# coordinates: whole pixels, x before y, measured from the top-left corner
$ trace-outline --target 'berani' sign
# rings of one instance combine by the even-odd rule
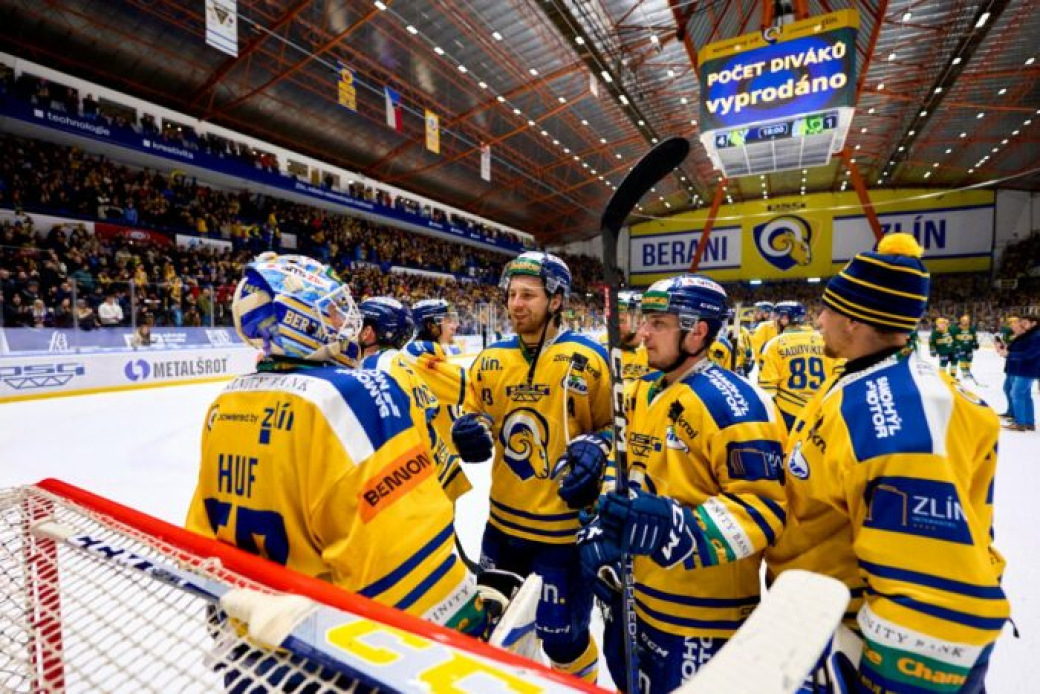
[[[701,130],[709,131],[822,112],[835,108],[854,106],[856,37],[859,15],[851,9],[814,17],[778,28],[771,28],[759,34],[747,35],[708,45],[699,52],[701,95]]]

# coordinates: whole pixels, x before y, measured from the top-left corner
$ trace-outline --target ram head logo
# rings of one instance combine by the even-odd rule
[[[499,438],[503,448],[503,460],[522,481],[533,478],[546,479],[550,477],[551,469],[547,450],[549,435],[549,425],[545,418],[536,410],[521,407],[516,409],[507,416],[500,431]]]
[[[787,215],[775,218],[764,224],[754,227],[754,237],[756,245],[763,258],[781,270],[787,270],[796,266],[808,266],[812,259],[812,229],[808,222],[797,216]]]

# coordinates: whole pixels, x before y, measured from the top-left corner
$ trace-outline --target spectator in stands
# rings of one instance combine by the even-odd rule
[[[75,314],[75,321],[80,330],[92,330],[98,327],[97,319],[93,310],[84,299],[78,299]]]
[[[131,347],[135,349],[149,347],[153,344],[153,341],[151,333],[151,325],[148,323],[140,324],[131,339],[130,342]]]
[[[122,307],[117,303],[115,295],[110,293],[106,295],[104,301],[98,308],[98,319],[102,327],[117,327],[122,323],[124,316]]]
[[[52,317],[51,312],[46,306],[42,299],[36,298],[33,303],[31,309],[32,327],[39,328],[50,327],[52,324]]]
[[[73,312],[71,304],[71,298],[66,297],[61,299],[53,313],[52,321],[53,327],[65,329],[74,327],[73,316]]]
[[[10,294],[9,298],[3,305],[3,322],[4,326],[10,328],[27,327],[31,327],[32,323],[31,313],[25,304],[20,293],[16,291]]]

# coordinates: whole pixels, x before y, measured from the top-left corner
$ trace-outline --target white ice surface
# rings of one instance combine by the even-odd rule
[[[224,384],[218,383],[41,400],[0,405],[0,488],[28,483],[53,476],[179,525],[183,522],[196,479],[198,444],[205,411]],[[997,694],[1036,692],[1035,660],[1040,648],[1040,515],[1031,510],[1040,498],[1040,432],[1024,433],[1003,431],[1000,442],[1000,458],[995,492],[997,545],[1009,562],[1004,582],[1022,638],[1014,639],[1009,626],[997,645],[987,681],[988,690]],[[476,558],[487,513],[488,467],[466,466],[476,490],[459,501],[457,526],[467,553]],[[1002,360],[989,350],[981,350],[974,368],[979,394],[999,411],[1004,411]]]

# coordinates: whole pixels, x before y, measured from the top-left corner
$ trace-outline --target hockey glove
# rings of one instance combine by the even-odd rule
[[[572,440],[554,468],[553,477],[560,479],[558,495],[571,509],[579,509],[593,504],[598,496],[611,449],[611,439],[606,435],[599,433],[580,435]]]
[[[698,532],[692,511],[670,498],[650,494],[631,487],[628,493],[612,492],[602,497],[599,507],[601,521],[604,529],[609,536],[629,553],[637,555],[648,555],[659,565],[667,567],[680,563],[696,551],[694,533]]]
[[[576,536],[576,542],[579,553],[580,566],[583,579],[591,586],[594,594],[606,604],[612,604],[621,590],[621,567],[622,551],[619,545],[607,536],[598,517],[594,517],[590,522],[579,530]]]
[[[467,413],[456,419],[453,424],[451,432],[453,442],[462,460],[468,463],[482,463],[487,461],[493,456],[494,444],[491,428],[493,421],[488,415],[481,413]]]

